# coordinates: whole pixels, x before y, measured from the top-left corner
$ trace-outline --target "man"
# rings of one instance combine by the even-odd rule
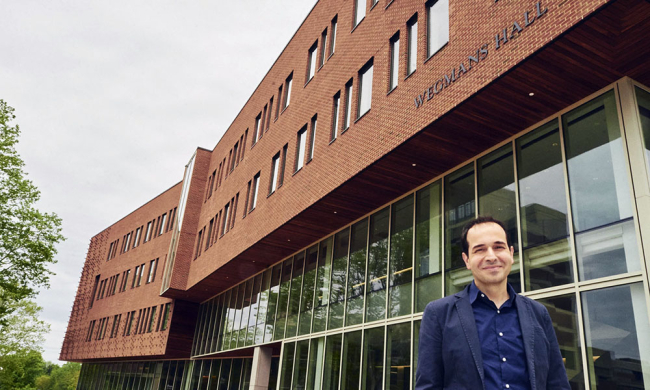
[[[501,222],[489,217],[480,217],[465,225],[462,236],[463,259],[475,280],[462,291],[454,295],[429,303],[424,312],[420,329],[419,352],[416,379],[416,390],[451,389],[510,389],[545,390],[570,389],[561,354],[549,314],[543,305],[516,293],[507,281],[513,262],[514,249]]]

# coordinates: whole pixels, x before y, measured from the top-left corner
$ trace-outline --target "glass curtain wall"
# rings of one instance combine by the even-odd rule
[[[195,353],[215,352],[287,339],[295,345],[290,367],[282,366],[281,371],[299,369],[296,385],[327,389],[350,388],[410,388],[417,363],[417,336],[420,316],[428,302],[464,289],[473,280],[462,259],[461,227],[477,215],[491,215],[504,222],[516,259],[509,280],[515,289],[543,303],[550,312],[573,389],[607,388],[614,382],[633,388],[650,387],[650,340],[648,336],[648,291],[644,287],[645,269],[627,150],[638,146],[646,156],[650,121],[650,93],[638,88],[633,90],[644,145],[626,145],[616,90],[609,90],[573,106],[426,185],[359,220],[258,275],[202,304],[195,340]],[[251,332],[256,328],[255,335],[241,339],[241,331]]]

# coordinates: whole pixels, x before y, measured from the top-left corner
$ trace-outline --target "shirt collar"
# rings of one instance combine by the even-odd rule
[[[469,296],[470,304],[474,304],[478,296],[481,292],[473,280],[469,287]],[[505,302],[503,306],[507,307],[515,304],[515,301],[517,294],[512,286],[507,282],[507,290],[509,295],[509,299]]]

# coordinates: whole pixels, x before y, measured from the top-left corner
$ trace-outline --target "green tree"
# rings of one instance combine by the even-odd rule
[[[60,367],[57,365],[53,365],[50,375],[43,375],[37,378],[35,382],[36,388],[40,390],[72,390],[76,389],[77,384],[81,368],[81,364],[77,363],[69,362]]]
[[[23,170],[24,163],[15,149],[20,132],[18,125],[10,124],[15,118],[13,108],[0,99],[0,325],[4,322],[13,307],[11,303],[35,296],[37,289],[41,287],[49,287],[49,277],[53,273],[46,267],[55,262],[54,256],[57,252],[55,246],[64,239],[61,233],[61,220],[56,214],[40,212],[35,206],[40,197],[40,192],[34,184],[26,178],[26,174]]]
[[[30,389],[35,389],[35,384],[36,378],[43,374],[45,365],[40,352],[35,350],[21,350],[21,351],[0,357],[0,389],[20,389],[25,390]]]
[[[49,332],[50,326],[45,322],[37,319],[42,309],[33,301],[28,299],[24,299],[19,301],[10,301],[6,303],[8,307],[9,314],[5,318],[4,324],[0,324],[0,357],[24,351],[32,350],[41,352],[45,334]]]

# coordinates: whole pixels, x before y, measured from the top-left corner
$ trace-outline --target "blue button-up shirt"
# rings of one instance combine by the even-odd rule
[[[515,390],[530,390],[530,381],[526,364],[526,358],[523,339],[516,306],[516,291],[508,284],[509,299],[499,308],[484,294],[478,289],[473,281],[469,290],[470,302],[472,306],[481,345],[486,390],[506,389]]]

